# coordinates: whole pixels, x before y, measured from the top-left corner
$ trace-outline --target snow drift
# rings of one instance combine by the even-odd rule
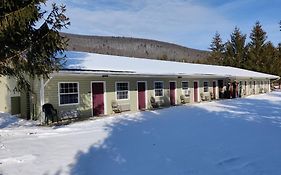
[[[259,95],[241,99],[227,100],[183,106],[172,107],[160,110],[140,112],[132,114],[124,114],[76,123],[66,126],[49,128],[45,127],[8,125],[0,130],[0,174],[36,174],[53,175],[58,174],[85,175],[89,174],[102,175],[136,175],[151,174],[155,175],[172,174],[184,175],[189,174],[204,175],[208,174],[223,175],[234,175],[281,174],[281,92],[275,92],[269,94]]]

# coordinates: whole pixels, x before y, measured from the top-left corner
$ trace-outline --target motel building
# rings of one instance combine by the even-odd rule
[[[67,52],[67,62],[64,68],[57,72],[51,73],[48,79],[41,78],[30,80],[32,85],[32,92],[13,92],[12,90],[16,83],[11,78],[2,78],[0,84],[0,111],[18,114],[23,118],[44,121],[44,113],[41,108],[45,104],[51,104],[56,111],[59,118],[86,118],[96,116],[102,116],[129,111],[133,112],[143,110],[151,110],[178,105],[187,105],[193,103],[198,103],[222,99],[239,98],[252,95],[270,92],[270,85],[272,81],[279,79],[278,76],[232,67],[185,63],[118,56],[105,55],[82,52]]]

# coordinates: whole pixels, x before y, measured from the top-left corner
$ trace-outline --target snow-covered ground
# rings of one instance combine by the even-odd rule
[[[79,122],[70,125],[50,128],[37,126],[33,123],[18,119],[3,113],[0,114],[0,174],[7,175],[61,175],[65,174],[78,175],[175,175],[281,175],[281,92],[273,92],[273,93],[248,97],[249,98],[228,100],[174,107],[153,111],[148,111],[131,114],[126,114]]]

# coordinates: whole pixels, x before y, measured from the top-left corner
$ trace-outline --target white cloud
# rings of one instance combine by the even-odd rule
[[[82,34],[99,35],[108,35],[121,36],[138,37],[161,40],[184,45],[188,47],[203,49],[207,49],[216,30],[217,31],[222,31],[226,30],[230,31],[233,27],[232,23],[224,18],[222,14],[213,9],[198,5],[195,4],[190,1],[172,0],[161,0],[128,1],[122,1],[122,5],[126,4],[126,8],[122,9],[106,8],[106,7],[102,9],[98,8],[99,4],[97,1],[84,1],[82,5],[80,1],[73,0],[69,1],[59,1],[67,5],[67,14],[70,18],[72,24],[66,32]],[[90,10],[94,8],[87,8],[87,6],[98,7],[94,10]]]
[[[158,40],[170,42],[193,48],[204,49],[208,48],[214,34],[217,30],[221,35],[224,42],[228,39],[235,26],[240,27],[243,33],[249,35],[250,31],[256,20],[260,20],[269,36],[268,38],[276,44],[280,35],[279,29],[276,20],[278,16],[273,19],[272,15],[267,15],[266,11],[270,11],[270,8],[263,8],[267,1],[255,2],[252,0],[246,0],[228,1],[214,5],[213,2],[205,3],[209,1],[187,0],[82,0],[48,0],[48,5],[55,1],[58,5],[62,3],[67,5],[67,14],[70,18],[71,22],[71,26],[65,32],[81,34],[98,35],[138,37]],[[266,10],[261,14],[256,10]]]

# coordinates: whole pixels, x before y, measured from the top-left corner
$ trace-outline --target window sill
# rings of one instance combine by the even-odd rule
[[[81,103],[73,103],[69,104],[59,104],[59,106],[70,106],[79,105]]]

